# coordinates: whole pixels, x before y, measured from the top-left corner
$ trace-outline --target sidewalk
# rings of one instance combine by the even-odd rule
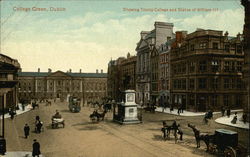
[[[237,116],[237,120],[236,124],[232,124],[231,121],[233,119],[234,115],[232,113],[229,118],[227,116],[221,117],[216,119],[215,122],[226,125],[236,127],[238,128],[249,129],[249,124],[248,122],[244,124],[242,120],[241,121],[242,117],[242,113],[238,113]]]
[[[204,116],[205,114],[205,112],[193,112],[184,110],[183,113],[180,113],[179,116]],[[174,109],[171,113],[170,110],[170,108],[165,108],[164,111],[164,113],[172,114],[174,115],[178,115],[177,110],[178,112],[178,109]],[[162,112],[163,110],[163,108],[161,107],[157,107],[155,111],[158,112]],[[240,112],[244,110],[240,109],[238,110],[232,110],[231,113],[236,112]],[[222,112],[213,112],[213,114],[219,114]]]
[[[27,152],[18,151],[14,152],[8,152],[4,155],[0,155],[0,157],[32,157],[32,152]],[[43,155],[39,155],[39,157],[45,157]]]
[[[22,114],[31,110],[32,108],[32,106],[30,104],[26,106],[25,105],[25,109],[23,112],[21,104],[19,104],[19,110],[16,110],[16,115],[14,116]],[[9,112],[8,114],[7,112],[4,116],[4,118],[10,118]],[[0,119],[2,119],[2,116],[0,116]]]

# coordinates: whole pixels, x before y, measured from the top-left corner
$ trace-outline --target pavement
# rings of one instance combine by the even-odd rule
[[[185,116],[204,116],[205,114],[205,112],[193,112],[184,110],[183,113],[178,114],[178,109],[174,109],[173,111],[170,111],[170,108],[165,108],[163,112],[163,107],[157,107],[155,111],[158,112],[166,113],[174,115]],[[238,110],[231,110],[232,114],[234,112],[241,112],[244,110],[240,109],[236,109]],[[222,112],[213,112],[213,114],[219,114]]]
[[[32,108],[33,107],[29,104],[25,106],[25,110],[23,112],[22,107],[22,105],[21,104],[17,104],[19,105],[19,110],[16,110],[16,115],[15,116],[22,114],[31,110]],[[7,119],[5,118],[10,118],[10,117],[9,113],[7,113],[3,116],[6,116],[3,118]],[[2,116],[0,116],[0,119],[2,119]]]
[[[15,152],[8,152],[4,155],[0,155],[0,157],[32,157],[32,152],[17,151]],[[46,156],[40,155],[38,156],[40,157],[44,157]]]
[[[238,120],[237,118],[236,124],[232,124],[231,122],[234,117],[233,113],[232,115],[229,116],[231,117],[224,116],[216,119],[215,122],[226,125],[236,127],[238,128],[249,129],[249,124],[248,122],[244,123],[242,120],[242,117],[243,113],[238,113],[237,116]]]

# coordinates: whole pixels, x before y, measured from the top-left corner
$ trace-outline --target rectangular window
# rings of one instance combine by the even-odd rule
[[[219,83],[218,78],[212,78],[211,81],[211,85],[213,89],[218,89],[218,87]]]
[[[190,89],[194,89],[195,80],[194,79],[190,79],[189,82],[189,87]]]
[[[207,79],[205,78],[199,78],[199,88],[201,89],[205,89],[207,84]]]
[[[224,89],[229,89],[230,84],[229,86],[230,83],[230,80],[227,78],[225,78],[224,81]]]
[[[191,45],[190,46],[190,51],[194,51],[194,44],[193,44]]]
[[[229,96],[228,95],[224,95],[223,99],[224,103],[224,106],[229,106]]]
[[[219,43],[215,42],[212,44],[213,48],[214,49],[218,49],[218,44]]]
[[[233,60],[231,63],[231,72],[234,72],[236,70],[235,66],[235,62]]]
[[[212,106],[217,106],[218,102],[218,96],[217,95],[213,95],[212,98]]]
[[[219,61],[217,60],[212,60],[211,64],[212,68],[211,66],[212,72],[218,72],[219,70]]]
[[[174,89],[177,89],[177,82],[178,84],[177,80],[174,80]]]
[[[225,45],[225,50],[226,52],[230,52],[230,47],[227,43],[227,45]]]
[[[242,87],[242,80],[241,79],[237,79],[237,89],[241,89]]]
[[[207,65],[205,64],[207,64],[206,60],[201,61],[199,62],[200,68],[200,72],[205,72],[207,69]]]
[[[237,62],[237,72],[242,72],[242,62],[238,61]]]
[[[186,79],[182,79],[182,89],[185,90],[186,88]]]
[[[201,48],[199,49],[203,49],[207,48],[207,43],[206,42],[202,42],[203,43],[200,43],[199,47]]]
[[[233,77],[231,80],[231,88],[233,89],[236,87],[236,83],[235,85],[236,81]]]
[[[225,72],[229,72],[229,68],[230,62],[229,61],[225,61],[224,64],[224,70]]]
[[[178,80],[178,89],[181,89],[181,82],[182,84],[181,80]]]
[[[190,72],[194,72],[195,70],[195,62],[190,62]]]
[[[242,46],[241,45],[237,45],[237,53],[240,54],[242,53]]]

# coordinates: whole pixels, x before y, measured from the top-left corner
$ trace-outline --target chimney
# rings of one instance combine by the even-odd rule
[[[69,69],[69,73],[73,72],[71,71],[73,70]]]
[[[82,73],[82,69],[80,69],[80,73]]]
[[[53,71],[49,68],[48,71],[50,73]]]
[[[40,68],[38,68],[38,73],[40,73]]]
[[[103,73],[103,69],[101,69],[101,73]]]
[[[147,31],[141,31],[140,36],[141,34],[141,39],[145,39],[145,36],[151,32]]]
[[[96,69],[96,73],[98,73],[98,69]]]

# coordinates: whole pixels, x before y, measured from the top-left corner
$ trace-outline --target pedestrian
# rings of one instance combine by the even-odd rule
[[[223,117],[225,113],[225,109],[223,105],[221,108],[222,117]]]
[[[247,121],[247,114],[245,113],[243,113],[242,117],[244,125]]]
[[[235,115],[231,122],[232,124],[236,124],[237,120],[237,112],[235,112]]]
[[[36,103],[32,102],[32,107],[34,111],[35,108],[35,104]]]
[[[25,111],[25,104],[23,103],[20,105],[22,106],[22,110]]]
[[[181,107],[181,113],[185,112],[184,111],[184,104],[182,102]]]
[[[179,114],[177,115],[180,115],[181,110],[179,106],[177,113]]]
[[[38,143],[36,139],[32,140],[34,141],[33,145],[32,156],[34,157],[38,156],[36,157],[39,157],[40,153],[41,154],[40,150],[40,146],[39,141]]]
[[[175,109],[173,109],[173,105],[171,104],[170,108],[170,112],[171,112]]]
[[[29,135],[30,127],[29,128],[28,124],[25,124],[24,129],[24,133],[26,139]]]
[[[230,108],[229,107],[227,110],[227,115],[229,119],[231,112]]]
[[[37,133],[41,133],[41,129],[43,125],[41,121],[38,121],[37,125],[36,123],[36,129]]]
[[[14,116],[15,114],[13,110],[12,109],[10,114],[12,121],[14,118]]]

